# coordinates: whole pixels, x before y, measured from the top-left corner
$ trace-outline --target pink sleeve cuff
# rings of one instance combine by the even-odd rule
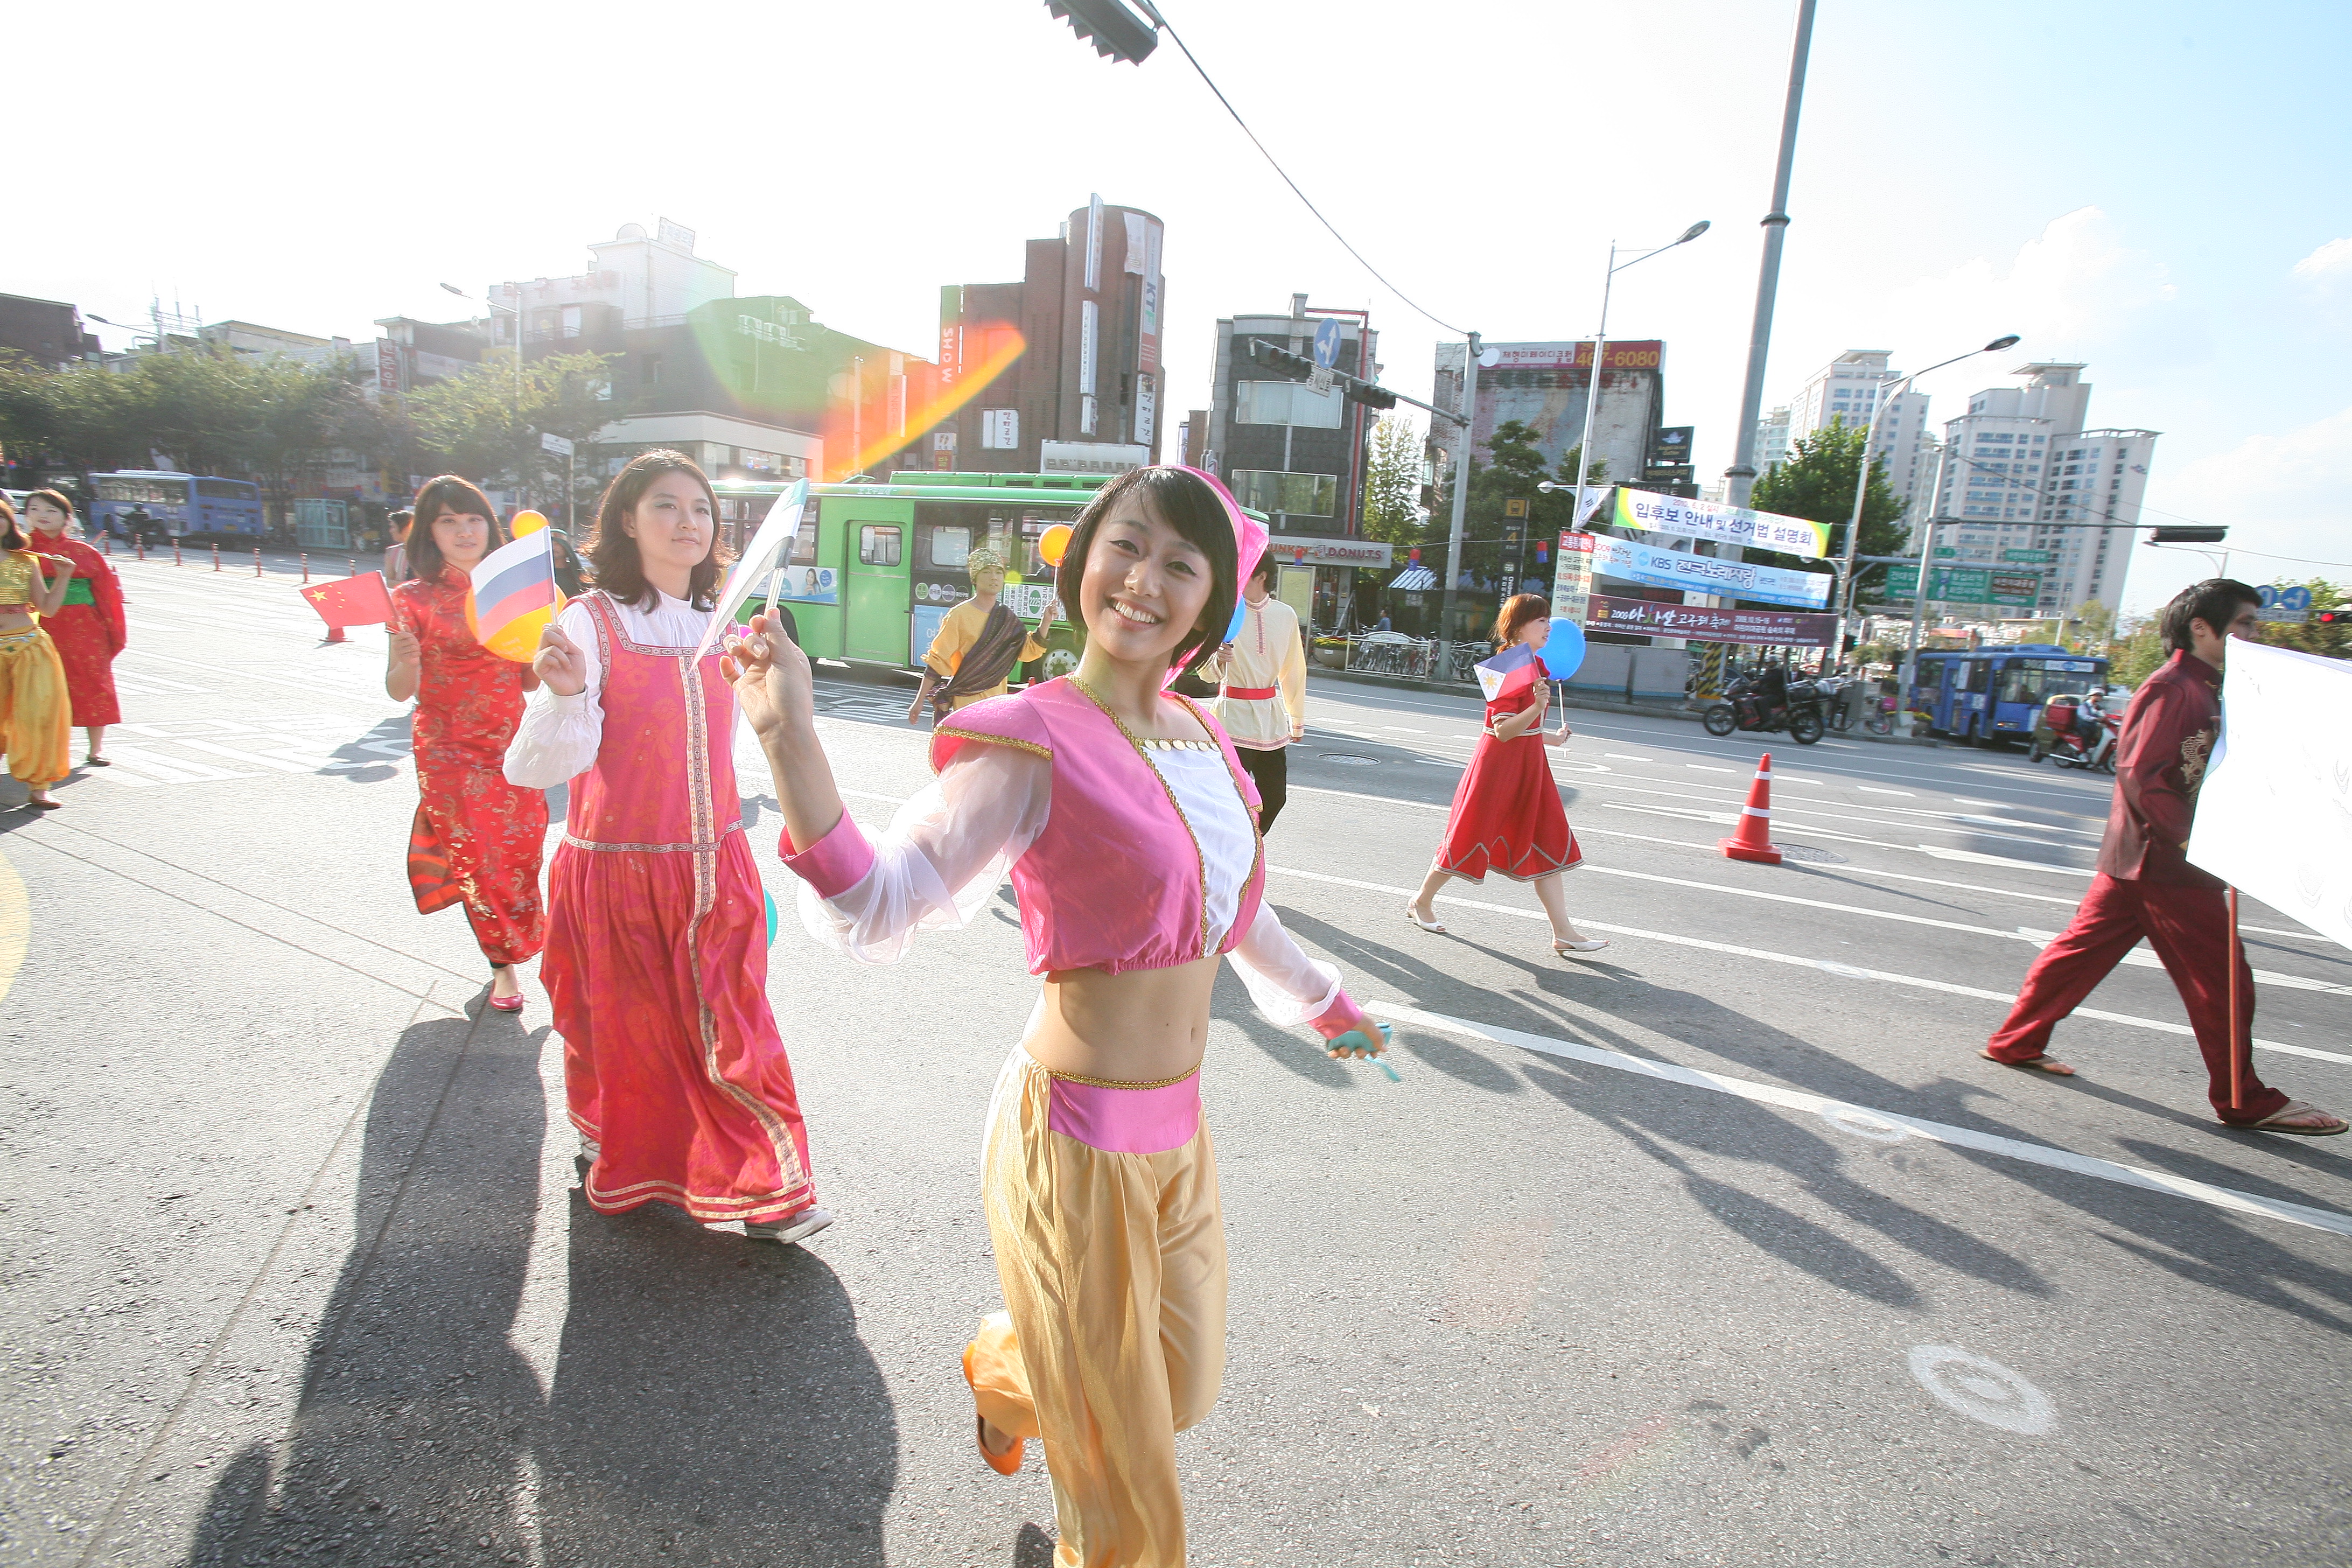
[[[1307,1021],[1327,1041],[1335,1039],[1352,1029],[1370,1028],[1362,1012],[1342,988],[1335,992],[1331,1003],[1320,1013]]]
[[[845,809],[835,826],[805,850],[795,850],[788,828],[779,836],[779,854],[791,870],[825,900],[835,899],[865,879],[874,865],[875,852],[853,817]]]

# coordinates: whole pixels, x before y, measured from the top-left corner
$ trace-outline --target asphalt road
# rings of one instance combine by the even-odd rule
[[[1613,944],[1587,963],[1555,960],[1526,889],[1454,885],[1438,937],[1403,921],[1478,719],[1469,700],[1318,683],[1268,883],[1287,925],[1397,1029],[1399,1084],[1265,1024],[1222,981],[1206,1077],[1234,1261],[1229,1373],[1218,1411],[1181,1442],[1196,1563],[2341,1563],[2352,1558],[2344,1404],[2352,1361],[2352,1148],[2218,1129],[2178,1001],[2159,969],[2123,967],[2058,1039],[2083,1076],[2061,1083],[1975,1058],[2034,952],[2085,887],[2107,787],[2007,753],[1840,742],[1775,750],[1775,868],[1718,856],[1762,746],[1682,723],[1580,712],[1556,765],[1590,863],[1570,883],[1575,918]],[[976,1185],[987,1089],[1031,1000],[1009,898],[888,969],[823,954],[787,920],[771,964],[835,1229],[782,1254],[650,1211],[608,1221],[580,1204],[543,995],[517,1020],[480,1011],[486,976],[459,914],[415,915],[401,871],[415,790],[402,710],[381,695],[381,634],[330,647],[282,576],[131,564],[131,627],[112,770],[75,773],[58,813],[0,812],[1,1206],[1,1558],[23,1563],[1043,1564],[1052,1504],[1040,1469],[1001,1480],[977,1462],[956,1354],[996,1289]],[[2305,1099],[2352,1107],[2347,956],[2271,910],[2247,906],[2263,1074]],[[902,692],[828,681],[824,736],[856,814],[877,826],[927,775]],[[755,752],[744,749],[758,845],[778,826]]]

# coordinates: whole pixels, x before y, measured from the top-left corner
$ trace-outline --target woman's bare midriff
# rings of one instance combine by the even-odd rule
[[[1109,973],[1094,969],[1051,972],[1023,1047],[1036,1062],[1052,1071],[1120,1083],[1154,1083],[1181,1077],[1199,1067],[1204,1052],[1210,998],[1219,960],[1209,956],[1178,967]]]

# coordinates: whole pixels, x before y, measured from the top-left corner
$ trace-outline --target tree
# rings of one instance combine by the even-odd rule
[[[2170,658],[2171,649],[2164,643],[2158,616],[2134,618],[2123,630],[2111,656],[2109,681],[2129,688],[2136,688]]]
[[[540,447],[539,436],[551,433],[583,444],[625,410],[604,395],[610,386],[609,357],[591,354],[552,356],[525,362],[519,395],[513,355],[499,351],[457,376],[407,395],[408,415],[421,446],[455,471],[478,479],[500,475],[517,479],[525,489],[541,489],[549,472],[562,473],[562,459],[551,459]]]
[[[1393,545],[1412,545],[1421,542],[1422,523],[1418,515],[1423,440],[1407,419],[1392,415],[1381,417],[1372,432],[1366,466],[1361,524],[1364,537]]]
[[[1755,481],[1751,503],[1755,509],[1829,525],[1829,558],[1843,558],[1867,430],[1839,420],[1794,442],[1788,458]],[[1881,461],[1872,458],[1860,535],[1860,554],[1896,554],[1906,534],[1897,524],[1906,504],[1887,479]],[[1853,602],[1878,601],[1885,566],[1857,567]],[[1750,557],[1800,569],[1811,563],[1776,552]]]
[[[1573,526],[1575,495],[1571,488],[1545,493],[1538,488],[1547,479],[1572,488],[1582,447],[1570,448],[1554,470],[1547,471],[1533,427],[1516,420],[1499,423],[1486,447],[1492,461],[1472,460],[1465,517],[1464,568],[1476,580],[1495,584],[1523,564],[1529,574],[1537,574],[1537,544],[1555,542],[1559,533]],[[1425,550],[1447,545],[1450,537],[1451,482],[1444,487],[1422,542]],[[1595,461],[1587,475],[1587,484],[1606,483],[1606,462]],[[1512,500],[1528,502],[1525,518],[1506,516]]]
[[[2114,611],[2101,602],[2094,600],[2082,603],[2061,626],[2058,640],[2064,646],[2076,652],[2103,656],[2110,653],[2115,627]],[[2067,627],[2072,627],[2072,636],[2067,635]]]

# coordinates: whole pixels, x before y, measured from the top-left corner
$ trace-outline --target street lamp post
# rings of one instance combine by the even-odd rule
[[[1844,626],[1852,608],[1853,575],[1876,433],[1887,408],[1909,389],[1917,377],[1979,354],[2006,351],[2021,340],[2011,333],[1996,339],[1978,350],[1970,351],[1903,376],[1889,387],[1882,385],[1866,430],[1843,557],[1837,566],[1836,616],[1831,632],[1832,642],[1823,659],[1825,675],[1842,663]],[[1927,586],[1928,558],[1922,552],[1916,603],[1923,607]]]
[[[522,425],[524,315],[519,306],[502,305],[486,296],[479,300],[491,311],[505,310],[515,318],[515,387],[514,391],[515,409],[519,430]],[[528,456],[518,456],[518,510],[520,505],[522,486],[527,482]],[[473,297],[446,281],[438,285],[442,289],[469,302],[476,302]],[[522,450],[528,453],[527,438]]]
[[[1598,329],[1595,335],[1593,361],[1589,382],[1587,408],[1579,454],[1579,468],[1576,477],[1576,508],[1573,526],[1581,530],[1585,524],[1589,475],[1593,464],[1598,405],[1606,342],[1606,321],[1615,272],[1695,239],[1707,231],[1711,223],[1704,219],[1693,225],[1675,240],[1643,252],[1621,264],[1616,259],[1618,247],[1612,241]]]

